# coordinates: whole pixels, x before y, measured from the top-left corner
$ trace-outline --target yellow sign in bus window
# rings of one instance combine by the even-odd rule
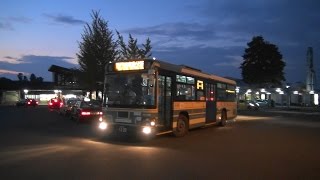
[[[115,70],[118,71],[136,70],[139,70],[144,69],[144,61],[131,61],[129,62],[119,62],[115,63]]]
[[[203,85],[203,81],[199,80],[197,80],[197,89],[201,90],[199,89],[203,90],[204,89]]]

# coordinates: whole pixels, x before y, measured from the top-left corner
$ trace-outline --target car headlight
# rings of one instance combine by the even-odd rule
[[[142,132],[145,134],[150,134],[151,132],[151,127],[147,126],[145,126],[144,128],[143,126]]]
[[[99,123],[99,127],[102,131],[103,130],[107,129],[108,124],[105,122],[101,122]]]

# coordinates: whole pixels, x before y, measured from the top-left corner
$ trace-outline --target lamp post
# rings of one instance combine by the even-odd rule
[[[288,85],[286,85],[286,89],[287,101],[287,107],[290,107],[291,101],[290,103],[291,99],[291,97],[289,89],[290,90],[289,88],[291,87]]]

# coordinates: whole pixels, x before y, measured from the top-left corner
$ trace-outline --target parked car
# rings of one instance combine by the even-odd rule
[[[48,107],[51,109],[60,109],[61,106],[62,108],[63,104],[63,103],[61,99],[57,98],[54,98],[50,99],[48,103]]]
[[[22,106],[26,106],[27,100],[26,99],[22,99],[20,100],[17,102],[16,103],[17,108],[18,107]]]
[[[72,119],[79,123],[82,122],[89,122],[98,121],[101,116],[102,118],[102,106],[100,101],[92,100],[79,100],[81,101],[77,101],[71,110],[70,117]]]
[[[20,107],[21,106],[27,106],[25,107],[30,106],[36,107],[39,103],[37,100],[33,99],[22,99],[16,103],[16,106]]]
[[[259,108],[259,104],[254,101],[250,100],[239,100],[238,103],[238,109],[241,110],[247,109],[252,110],[258,110]]]
[[[255,99],[255,104],[256,102],[259,106],[259,108],[264,108],[269,106],[269,102],[266,100],[257,99],[256,101]]]
[[[76,99],[69,99],[69,101],[68,99],[60,109],[59,113],[60,115],[69,116],[71,112],[72,107],[73,107],[78,100]]]

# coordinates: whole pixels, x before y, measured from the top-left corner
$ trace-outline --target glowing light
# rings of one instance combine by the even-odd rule
[[[237,86],[236,89],[236,93],[239,93],[240,91],[240,87]]]
[[[318,100],[319,96],[318,94],[314,94],[314,103],[315,105],[319,105],[319,98]]]
[[[199,89],[203,90],[204,88],[203,81],[199,80],[197,80],[197,89]]]
[[[81,115],[90,115],[92,113],[88,112],[81,112]]]
[[[116,71],[120,71],[133,70],[139,70],[144,69],[144,61],[132,61],[128,62],[117,62],[115,65],[115,67]]]
[[[147,126],[148,127],[143,127],[143,128],[142,132],[146,134],[150,134],[151,132],[151,128]]]
[[[99,127],[102,131],[103,130],[107,129],[107,123],[105,122],[101,122],[99,123]]]

